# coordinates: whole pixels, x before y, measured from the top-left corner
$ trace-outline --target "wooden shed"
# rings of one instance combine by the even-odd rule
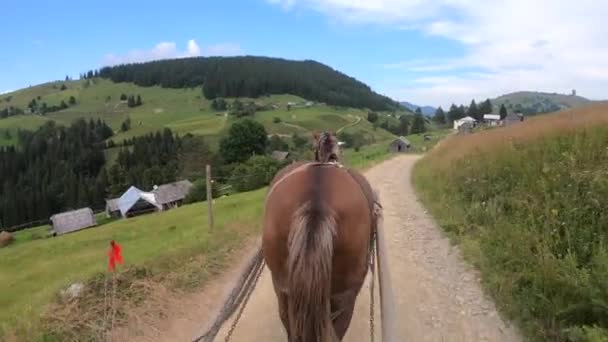
[[[193,185],[190,181],[186,180],[179,181],[162,185],[155,188],[152,192],[155,197],[156,203],[161,206],[161,210],[166,210],[172,208],[179,207],[183,202],[183,201],[190,191]]]
[[[106,210],[106,215],[108,218],[115,217],[120,217],[121,214],[118,205],[118,199],[120,198],[115,198],[113,199],[106,199],[106,207],[105,212]]]
[[[88,208],[84,208],[53,215],[50,219],[52,223],[52,230],[54,235],[60,235],[71,232],[72,232],[97,225],[93,210],[87,207]]]
[[[400,137],[396,139],[389,145],[389,152],[396,153],[408,152],[412,147],[410,141],[404,137]]]

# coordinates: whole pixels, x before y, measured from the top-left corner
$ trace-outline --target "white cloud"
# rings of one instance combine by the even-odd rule
[[[372,24],[419,30],[422,34],[442,37],[461,43],[466,51],[463,55],[443,60],[422,61],[396,57],[396,62],[385,67],[393,69],[402,69],[421,76],[408,82],[398,89],[383,89],[397,99],[405,99],[419,103],[430,104],[468,103],[471,98],[481,99],[519,90],[537,90],[553,92],[568,92],[575,87],[579,94],[595,99],[608,98],[608,26],[603,22],[608,16],[608,2],[593,0],[566,1],[562,0],[384,0],[268,0],[289,7],[300,6],[307,7],[348,23]]]
[[[200,48],[194,39],[192,39],[188,41],[188,56],[199,56],[201,52],[201,50]]]
[[[125,63],[144,62],[148,61],[166,59],[188,57],[194,57],[204,55],[236,55],[242,52],[238,44],[227,43],[208,46],[201,48],[195,40],[193,38],[187,42],[187,48],[183,51],[179,50],[175,42],[161,42],[150,49],[135,49],[130,51],[124,55],[120,55],[110,54],[106,55],[103,61],[102,65],[115,65]]]

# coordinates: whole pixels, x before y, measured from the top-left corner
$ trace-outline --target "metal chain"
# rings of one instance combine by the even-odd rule
[[[370,262],[371,272],[370,297],[370,338],[371,342],[374,342],[374,294],[375,272],[375,255],[374,257],[375,251],[375,232],[372,238]]]
[[[241,304],[238,312],[223,342],[229,342],[236,327],[239,321],[249,299],[259,279],[264,268],[264,264],[263,260],[261,264],[257,266],[258,268],[255,273],[250,283],[246,288],[245,296]]]

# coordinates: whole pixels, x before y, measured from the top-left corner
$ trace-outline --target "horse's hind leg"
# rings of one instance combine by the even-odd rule
[[[356,292],[351,290],[332,296],[331,305],[333,325],[337,335],[340,341],[343,339],[350,324],[353,314],[356,297]]]

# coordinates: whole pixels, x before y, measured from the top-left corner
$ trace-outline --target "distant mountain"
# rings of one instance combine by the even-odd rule
[[[574,91],[570,94],[547,93],[530,91],[521,91],[503,95],[491,100],[496,112],[503,103],[509,111],[520,111],[525,114],[531,115],[535,114],[552,112],[564,109],[574,108],[580,106],[592,103],[594,101],[576,95]]]
[[[420,108],[423,114],[427,116],[431,116],[435,114],[436,108],[431,106],[420,106],[404,101],[405,102],[400,102],[401,105],[406,108],[412,111],[413,113],[418,108]]]

